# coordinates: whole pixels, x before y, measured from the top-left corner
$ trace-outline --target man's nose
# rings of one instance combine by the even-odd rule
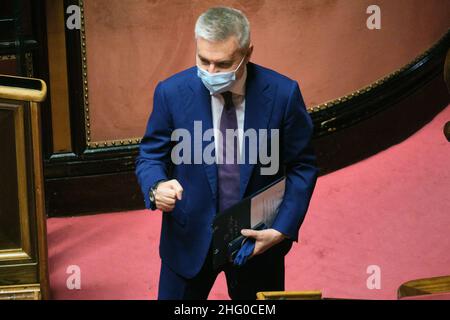
[[[212,64],[209,64],[208,68],[208,72],[210,73],[214,73],[218,72],[217,67],[215,64],[211,63]]]

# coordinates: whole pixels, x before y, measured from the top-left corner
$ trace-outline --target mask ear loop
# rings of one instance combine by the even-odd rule
[[[238,66],[233,72],[237,72],[241,66],[246,57],[246,56],[245,54]]]

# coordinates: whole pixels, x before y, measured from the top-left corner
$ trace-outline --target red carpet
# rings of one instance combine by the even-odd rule
[[[449,167],[450,147],[442,132],[443,125],[450,119],[450,108],[448,107],[427,125],[407,140],[366,160],[319,178],[309,211],[300,233],[300,243],[294,245],[287,257],[286,290],[322,290],[325,297],[367,299],[396,299],[396,289],[404,282],[419,278],[450,275],[450,171]],[[156,299],[160,263],[158,251],[161,218],[159,212],[135,211],[73,218],[48,219],[48,234],[51,288],[54,299]],[[65,284],[69,275],[65,272],[70,265],[78,265],[81,270],[81,290],[69,290]],[[379,266],[381,271],[381,289],[367,289],[367,268],[371,265]],[[228,299],[224,276],[220,274],[210,295],[210,299]]]

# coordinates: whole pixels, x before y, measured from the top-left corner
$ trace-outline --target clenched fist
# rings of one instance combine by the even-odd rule
[[[174,209],[176,201],[182,199],[183,188],[176,179],[171,180],[159,183],[155,192],[155,202],[156,208],[161,210],[165,212],[170,212]]]

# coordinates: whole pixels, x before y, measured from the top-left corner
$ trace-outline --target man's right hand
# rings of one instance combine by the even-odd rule
[[[176,201],[182,199],[183,188],[176,179],[171,180],[159,183],[155,192],[155,202],[156,208],[161,210],[165,212],[170,212],[174,209]]]

